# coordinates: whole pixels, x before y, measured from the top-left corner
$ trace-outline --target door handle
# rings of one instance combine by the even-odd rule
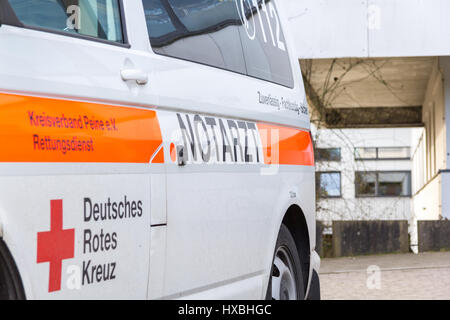
[[[136,83],[140,85],[144,85],[147,84],[148,80],[148,74],[138,69],[124,69],[122,70],[121,71],[121,77],[123,81],[127,81],[131,80],[132,81],[136,81]]]

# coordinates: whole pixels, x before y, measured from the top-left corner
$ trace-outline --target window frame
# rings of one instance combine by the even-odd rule
[[[379,171],[355,171],[354,186],[355,184],[355,198],[400,198],[411,198],[412,196],[412,175],[411,171],[403,170],[398,171],[390,170],[385,171],[381,170],[377,170]],[[379,174],[381,173],[385,174],[394,173],[392,174],[399,173],[405,173],[409,175],[409,179],[408,194],[406,195],[399,195],[395,196],[391,195],[380,195],[379,192]],[[371,174],[375,174],[376,178],[375,185],[375,195],[359,195],[357,192],[356,178],[358,173]]]
[[[292,61],[292,57],[290,53],[289,47],[287,44],[286,52],[287,52],[292,79],[293,79],[292,86],[286,85],[273,81],[268,80],[255,76],[249,75],[247,71],[243,73],[218,66],[213,65],[202,62],[192,60],[167,54],[163,54],[156,51],[155,50],[151,43],[150,36],[148,33],[148,27],[147,29],[148,39],[151,50],[156,55],[173,59],[192,63],[216,69],[225,71],[244,76],[251,79],[255,79],[261,81],[265,83],[271,83],[289,89],[294,90],[297,84],[293,68]],[[285,34],[284,24],[283,26],[280,20],[280,25],[281,31]],[[197,32],[190,32],[193,36],[202,34],[203,33]],[[176,40],[185,38],[185,36],[181,36]],[[279,15],[278,7],[276,7],[277,15]],[[176,30],[172,32],[176,34],[179,32]],[[215,28],[207,28],[204,30],[213,29]],[[285,36],[286,44],[288,41]],[[222,24],[217,24],[214,26],[218,26]],[[244,56],[244,64],[245,62],[245,58]],[[264,0],[262,1],[268,1]]]
[[[390,147],[355,147],[354,150],[354,154],[355,160],[359,161],[370,160],[382,161],[385,160],[389,161],[392,160],[411,160],[411,148],[407,146],[402,146],[394,147],[396,146],[392,146]],[[396,148],[405,148],[409,149],[410,156],[409,157],[387,158],[380,158],[379,155],[379,149],[394,149]],[[375,149],[376,154],[375,158],[370,158],[358,157],[357,154],[357,149]]]
[[[0,18],[3,20],[0,20],[0,26],[3,24],[22,28],[37,31],[60,35],[76,38],[84,40],[92,41],[125,48],[129,49],[131,46],[129,42],[124,8],[123,4],[123,0],[117,0],[119,8],[120,23],[122,35],[122,43],[114,41],[108,40],[86,35],[55,30],[49,28],[34,26],[30,26],[23,23],[19,20],[9,2],[6,0],[0,4]],[[3,16],[4,12],[8,13],[7,18],[3,23],[4,18]]]
[[[342,175],[341,171],[316,171],[315,173],[316,191],[317,201],[318,200],[323,199],[338,199],[343,197],[342,190]],[[322,175],[320,174],[339,174],[339,195],[337,196],[329,196],[321,197],[317,195],[321,193],[318,193],[317,190],[318,192],[317,188],[320,188],[320,177],[318,180],[318,176]],[[319,182],[319,184],[316,183]]]

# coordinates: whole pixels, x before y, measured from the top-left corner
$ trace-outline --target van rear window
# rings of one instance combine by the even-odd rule
[[[123,36],[119,5],[119,0],[7,0],[19,20],[27,27],[48,29],[52,31],[65,32],[72,34],[76,34],[114,42],[123,43]]]
[[[283,85],[292,88],[294,83],[290,61],[284,36],[274,0],[143,0],[147,26],[152,47],[156,53],[225,69]]]

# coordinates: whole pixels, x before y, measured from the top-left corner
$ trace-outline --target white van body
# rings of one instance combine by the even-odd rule
[[[305,225],[295,242],[302,247],[306,297],[313,271],[318,272],[319,259],[315,251],[315,188],[314,163],[310,161],[310,126],[301,74],[292,43],[284,27],[284,42],[289,56],[293,82],[291,87],[207,65],[154,52],[150,42],[143,1],[119,1],[123,43],[111,43],[73,34],[13,23],[21,18],[7,16],[20,0],[8,0],[2,6],[0,33],[0,237],[15,263],[26,299],[264,299],[267,292],[275,246],[280,227],[288,212],[294,212]],[[295,150],[285,150],[279,137],[292,132],[309,141],[303,152],[306,160],[296,160]],[[283,28],[282,0],[276,2],[280,23]],[[270,151],[270,145],[282,145],[280,153]]]

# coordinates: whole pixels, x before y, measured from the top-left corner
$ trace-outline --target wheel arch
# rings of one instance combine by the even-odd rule
[[[303,279],[305,287],[305,295],[308,287],[309,274],[310,270],[310,257],[311,247],[308,226],[305,215],[301,209],[298,205],[292,204],[288,209],[285,214],[283,218],[282,223],[286,225],[294,239],[298,252],[302,265],[302,271]]]

